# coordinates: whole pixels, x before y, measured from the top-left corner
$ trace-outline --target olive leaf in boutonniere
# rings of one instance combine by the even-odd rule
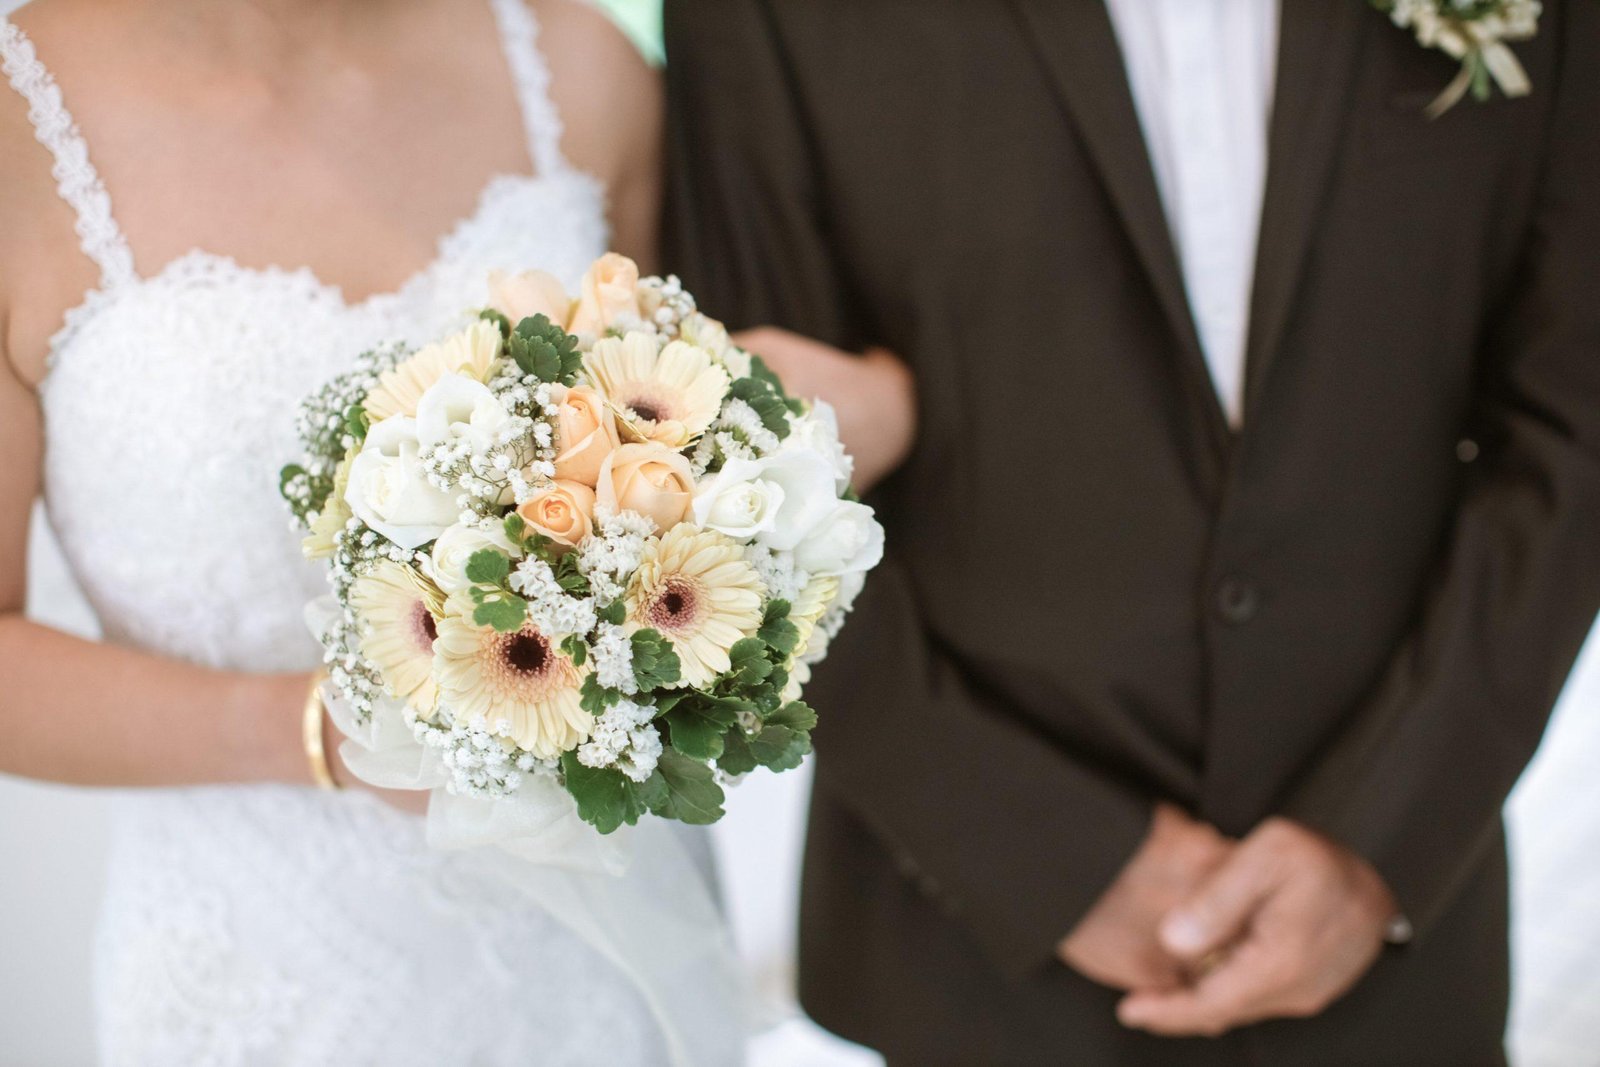
[[[1542,6],[1538,0],[1370,0],[1374,7],[1388,14],[1397,27],[1412,29],[1420,45],[1439,49],[1462,63],[1460,73],[1424,111],[1429,118],[1436,118],[1459,102],[1469,91],[1480,102],[1488,100],[1495,85],[1510,99],[1527,95],[1532,88],[1526,72],[1506,42],[1531,39],[1535,35]]]

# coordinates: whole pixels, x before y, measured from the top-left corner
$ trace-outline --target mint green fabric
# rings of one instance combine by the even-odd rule
[[[660,65],[664,58],[662,44],[661,17],[662,0],[594,0],[602,9],[606,10],[629,36],[653,65]]]

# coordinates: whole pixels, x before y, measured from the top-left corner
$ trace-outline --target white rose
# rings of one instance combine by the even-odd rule
[[[404,549],[414,549],[437,537],[457,519],[459,510],[453,497],[432,486],[418,458],[419,448],[416,433],[416,420],[396,414],[370,427],[362,449],[351,465],[345,499],[354,514],[368,526]]]
[[[771,525],[757,537],[761,544],[778,551],[792,551],[829,515],[838,501],[832,468],[820,455],[804,450],[781,452],[759,460],[747,461],[757,472],[743,480],[759,479],[772,484],[782,491],[782,498],[775,511]]]
[[[837,492],[843,492],[849,485],[853,475],[853,460],[846,452],[840,440],[836,412],[830,404],[818,398],[807,413],[790,420],[791,433],[784,440],[780,451],[810,451],[819,455],[829,463],[834,472]]]
[[[697,526],[717,531],[736,540],[747,541],[759,535],[771,532],[776,526],[785,498],[785,492],[781,484],[762,476],[762,461],[735,459],[727,462],[722,470],[697,490],[691,510]]]
[[[441,378],[427,389],[418,402],[416,423],[418,440],[423,449],[465,438],[475,451],[484,451],[494,444],[495,436],[512,417],[490,389],[481,382],[462,374],[452,373]]]
[[[881,561],[884,547],[884,531],[875,520],[873,510],[866,505],[850,501],[838,501],[834,508],[795,549],[796,564],[814,575],[823,576],[854,574],[869,570]]]
[[[434,545],[426,568],[433,581],[448,595],[467,592],[473,584],[465,578],[466,563],[477,551],[493,548],[514,557],[519,554],[505,535],[502,524],[496,523],[486,528],[472,526],[454,525],[440,534]]]
[[[866,580],[866,571],[862,570],[843,574],[839,580],[839,587],[834,601],[829,611],[847,612],[853,609],[856,600],[864,588]]]

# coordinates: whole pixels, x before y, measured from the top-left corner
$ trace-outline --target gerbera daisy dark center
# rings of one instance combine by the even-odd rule
[[[536,675],[542,672],[549,662],[550,652],[548,643],[541,635],[523,632],[512,636],[504,643],[502,653],[506,663],[513,670],[523,674]]]
[[[630,405],[631,410],[641,419],[651,421],[660,421],[662,414],[658,406],[648,401],[640,400]]]
[[[698,624],[704,605],[703,592],[694,581],[675,576],[667,581],[658,592],[652,602],[648,614],[653,625],[664,632],[680,631]]]
[[[418,601],[414,604],[412,620],[415,636],[419,646],[431,650],[434,641],[438,635],[436,623],[431,613],[422,601]]]

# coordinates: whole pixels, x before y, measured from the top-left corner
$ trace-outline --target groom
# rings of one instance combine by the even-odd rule
[[[823,713],[803,906],[802,999],[819,1022],[906,1065],[1165,1064],[1485,1065],[1501,1063],[1508,984],[1506,854],[1499,809],[1530,754],[1600,600],[1600,5],[1546,0],[1535,36],[1514,46],[1532,93],[1462,101],[1435,120],[1423,115],[1460,66],[1359,0],[668,0],[667,19],[674,164],[673,261],[708,305],[740,326],[774,322],[856,349],[882,344],[907,358],[919,379],[921,436],[912,459],[877,495],[892,547],[810,694]]]

